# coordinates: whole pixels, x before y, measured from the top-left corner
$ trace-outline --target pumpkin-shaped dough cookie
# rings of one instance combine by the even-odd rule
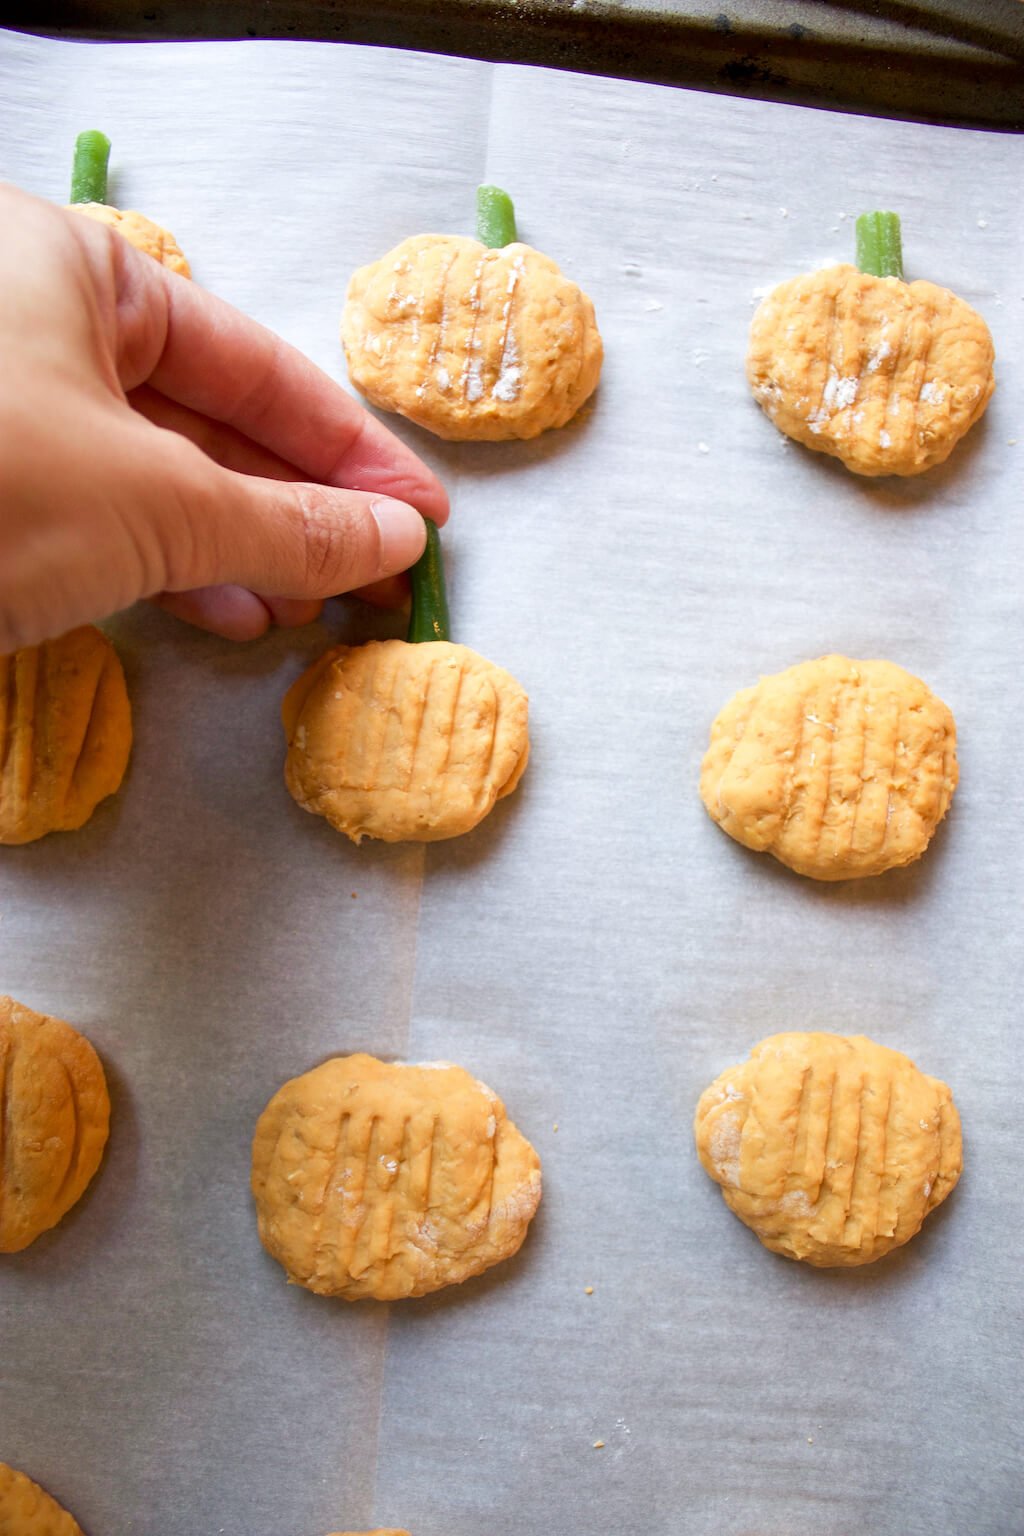
[[[508,1119],[501,1099],[460,1067],[444,1063],[417,1065],[391,1064],[360,1054],[335,1058],[284,1085],[270,1101],[257,1123],[253,1146],[252,1182],[261,1241],[293,1281],[321,1295],[389,1300],[418,1296],[464,1281],[517,1252],[541,1198],[540,1162],[532,1146]]]
[[[298,679],[283,700],[282,715],[288,746],[285,770],[286,786],[301,807],[324,818],[358,844],[365,835],[387,841],[433,841],[461,834],[476,826],[500,798],[512,792],[525,769],[529,752],[527,695],[512,676],[467,647],[451,643],[442,556],[437,527],[428,520],[426,550],[411,572],[413,602],[407,641],[392,640],[330,650]]]
[[[64,1021],[37,1013],[7,997],[0,997],[0,1145],[4,1154],[0,1170],[0,1254],[20,1251],[57,1223],[80,1198],[99,1166],[108,1135],[110,1105],[102,1066],[90,1042]]]
[[[330,650],[291,687],[283,704],[283,717],[288,743],[285,776],[290,793],[305,810],[320,815],[358,844],[364,836],[390,841],[443,839],[468,831],[486,816],[498,799],[515,789],[528,758],[527,695],[511,675],[466,647],[445,641],[416,644],[392,640]]]
[[[982,416],[994,389],[992,340],[984,320],[971,306],[948,290],[926,281],[904,282],[901,276],[881,275],[843,263],[781,283],[762,301],[753,318],[746,371],[754,396],[781,431],[810,448],[839,458],[851,471],[868,476],[919,474],[944,461],[964,434]]]
[[[872,1262],[914,1237],[927,1214],[943,1201],[957,1183],[962,1167],[960,1120],[947,1085],[922,1073],[905,1055],[860,1036],[792,1032],[771,1036],[755,1046],[748,1061],[723,1073],[701,1096],[694,1119],[697,1148],[703,1167],[720,1186],[727,1205],[774,1252],[821,1267],[852,1266]]]
[[[0,1464],[0,1536],[83,1536],[81,1529],[73,1517],[48,1494],[25,1474],[4,1464]]]
[[[358,270],[350,281],[342,324],[342,338],[352,381],[373,405],[399,413],[444,439],[526,439],[567,423],[596,388],[603,358],[592,302],[547,256],[516,240],[512,224],[509,242],[493,247],[465,236],[427,234],[408,238],[376,262]]]
[[[72,173],[71,201],[68,208],[114,229],[132,245],[171,271],[187,278],[191,276],[189,264],[172,234],[139,212],[121,210],[106,203],[107,169],[110,147],[109,139],[97,131],[88,131],[78,136]]]
[[[714,721],[700,779],[701,798],[712,819],[737,841],[754,850],[767,852],[800,874],[827,881],[874,875],[918,859],[948,808],[957,783],[956,736],[952,713],[918,678],[886,660],[853,661],[837,654],[794,666],[736,694]]]
[[[190,266],[173,235],[167,230],[137,211],[123,211],[103,203],[83,203],[67,205],[73,210],[115,230],[137,249],[150,256],[167,269],[187,278],[191,277]]]
[[[0,844],[22,844],[39,838],[52,831],[77,829],[87,821],[101,800],[115,792],[123,779],[132,743],[131,714],[122,666],[112,645],[98,629],[86,625],[54,640],[0,657]]]

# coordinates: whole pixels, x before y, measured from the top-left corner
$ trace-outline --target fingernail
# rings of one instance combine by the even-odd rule
[[[423,518],[411,505],[395,499],[379,498],[370,503],[370,510],[378,526],[380,537],[380,575],[389,575],[405,570],[417,560],[422,553],[426,542],[426,532]]]

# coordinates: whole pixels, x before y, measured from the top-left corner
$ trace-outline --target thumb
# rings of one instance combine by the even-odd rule
[[[319,599],[368,585],[409,568],[423,552],[427,535],[422,515],[410,504],[388,496],[333,487],[249,476],[222,468],[182,443],[188,474],[175,474],[177,495],[152,511],[166,525],[157,532],[164,554],[164,589],[174,593],[227,582],[277,597],[304,600]]]

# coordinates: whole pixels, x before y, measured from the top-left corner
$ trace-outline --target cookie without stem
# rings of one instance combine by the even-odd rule
[[[8,996],[0,999],[0,1253],[19,1252],[57,1223],[80,1198],[99,1167],[108,1135],[110,1106],[102,1065],[91,1044],[66,1022],[24,1007]]]
[[[0,844],[25,844],[49,833],[78,829],[89,819],[99,802],[117,791],[126,769],[132,742],[131,713],[122,666],[110,641],[94,626],[84,626],[56,639],[0,657]]]
[[[23,1473],[0,1463],[0,1536],[83,1536],[81,1529],[72,1516],[38,1485]]]
[[[542,1196],[540,1162],[535,1150],[508,1119],[501,1099],[462,1068],[445,1063],[416,1065],[388,1064],[364,1054],[335,1058],[282,1086],[258,1120],[253,1146],[252,1183],[261,1240],[292,1281],[325,1296],[390,1300],[419,1296],[467,1279],[516,1253]]]
[[[962,1167],[960,1120],[947,1085],[922,1073],[906,1056],[863,1037],[791,1032],[772,1036],[755,1045],[748,1061],[723,1073],[703,1094],[697,1106],[694,1129],[699,1157],[706,1171],[721,1187],[726,1204],[773,1252],[820,1267],[853,1266],[870,1263],[908,1241],[957,1184]]]
[[[767,852],[799,874],[830,882],[878,874],[919,859],[948,808],[958,780],[955,725],[949,709],[916,677],[887,660],[857,661],[833,654],[794,666],[736,694],[715,719],[701,773],[700,792],[707,811],[729,836],[753,850]]]

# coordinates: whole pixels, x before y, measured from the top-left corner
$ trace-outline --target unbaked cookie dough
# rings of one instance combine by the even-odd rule
[[[501,1099],[460,1067],[448,1064],[393,1065],[361,1054],[333,1059],[282,1086],[259,1118],[253,1144],[252,1185],[262,1243],[293,1281],[321,1295],[388,1300],[419,1296],[462,1281],[517,1253],[541,1198],[541,1169],[536,1151],[508,1119]]]
[[[173,236],[166,230],[138,212],[121,210],[108,204],[108,163],[111,145],[109,139],[100,130],[85,130],[76,139],[71,180],[71,200],[67,208],[115,230],[132,245],[171,271],[187,278],[191,276],[189,265]]]
[[[357,844],[365,836],[390,842],[406,840],[431,841],[455,836],[476,827],[500,798],[513,792],[525,769],[529,752],[527,695],[511,674],[464,646],[443,640],[412,644],[396,639],[330,650],[293,684],[283,702],[282,715],[288,746],[284,777],[289,791],[303,809],[323,817]]]
[[[84,1536],[74,1518],[40,1487],[23,1473],[0,1463],[0,1536]]]
[[[597,386],[602,360],[602,345],[591,301],[547,256],[518,241],[494,250],[466,236],[427,234],[408,238],[376,262],[357,270],[350,281],[342,323],[342,338],[352,382],[374,406],[399,413],[442,438],[457,440],[527,439],[568,422]]]
[[[919,859],[948,808],[958,780],[955,725],[949,709],[918,678],[886,660],[855,661],[834,654],[796,665],[736,694],[714,721],[700,779],[701,798],[712,819],[735,840],[754,850],[766,852],[799,873],[825,882],[874,875]]]
[[[754,397],[781,431],[811,449],[839,458],[848,469],[865,476],[915,476],[946,460],[959,440],[983,414],[994,389],[994,348],[986,323],[972,307],[951,292],[928,281],[905,282],[895,277],[878,277],[843,263],[781,283],[761,302],[753,318],[746,372]]]
[[[56,639],[0,657],[0,844],[24,844],[54,831],[79,829],[89,818],[100,801],[120,788],[132,742],[131,714],[122,666],[112,645],[98,629],[86,625]]]
[[[76,203],[67,205],[69,209],[115,230],[137,249],[156,260],[167,269],[186,278],[191,277],[190,266],[173,235],[168,231],[137,211],[123,211],[109,205],[100,203]]]
[[[37,1013],[5,996],[0,996],[0,1145],[4,1151],[0,1167],[0,1253],[17,1253],[58,1222],[83,1194],[99,1166],[108,1135],[110,1106],[102,1064],[89,1041],[64,1021]]]
[[[947,1085],[922,1073],[905,1055],[859,1036],[791,1032],[771,1036],[755,1046],[748,1061],[723,1073],[701,1096],[694,1119],[697,1150],[704,1169],[721,1187],[727,1206],[774,1252],[821,1267],[853,1266],[872,1262],[909,1240],[956,1185],[962,1169],[960,1120]]]

